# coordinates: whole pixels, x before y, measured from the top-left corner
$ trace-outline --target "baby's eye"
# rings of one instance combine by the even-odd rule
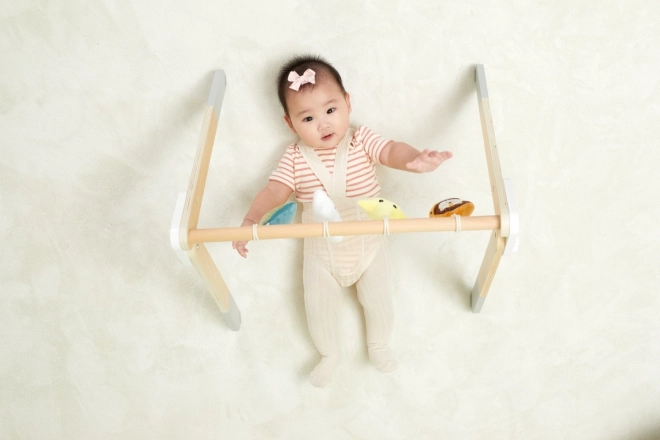
[[[328,108],[327,114],[328,114],[332,113],[336,111],[336,108],[330,108],[329,110]]]
[[[311,117],[307,117],[302,120],[305,122],[309,122],[313,120],[313,118]]]

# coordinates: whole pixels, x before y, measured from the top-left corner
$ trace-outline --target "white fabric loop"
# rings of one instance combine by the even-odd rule
[[[323,236],[324,238],[328,238],[330,236],[329,231],[329,227],[328,225],[329,221],[327,220],[323,222]]]
[[[259,239],[257,231],[257,227],[258,225],[256,223],[252,225],[252,232],[253,240],[258,241]]]
[[[388,217],[383,217],[383,229],[384,227],[383,234],[386,235],[390,235],[389,222],[389,221]]]
[[[461,216],[459,215],[454,214],[451,216],[455,218],[456,226],[455,232],[461,232]]]

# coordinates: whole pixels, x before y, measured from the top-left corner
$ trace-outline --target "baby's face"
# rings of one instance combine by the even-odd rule
[[[325,79],[309,90],[292,91],[287,94],[287,104],[289,111],[289,115],[285,115],[284,118],[291,130],[299,136],[304,143],[313,148],[331,148],[336,146],[345,134],[349,127],[349,115],[351,111],[350,98],[349,93],[343,93],[338,85],[332,80]]]

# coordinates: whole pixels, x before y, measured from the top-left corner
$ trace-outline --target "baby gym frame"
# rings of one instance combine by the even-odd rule
[[[187,191],[179,194],[170,230],[171,246],[184,264],[193,266],[212,295],[231,329],[237,331],[240,327],[240,313],[228,288],[204,243],[259,239],[297,238],[357,235],[390,233],[491,230],[491,236],[471,294],[472,311],[477,314],[482,307],[492,283],[502,255],[516,252],[518,244],[519,219],[511,181],[502,177],[483,65],[477,65],[475,70],[476,86],[482,130],[495,215],[445,218],[416,218],[326,223],[318,223],[199,229],[198,223],[209,165],[226,85],[226,78],[223,70],[215,70],[203,121],[201,133]]]

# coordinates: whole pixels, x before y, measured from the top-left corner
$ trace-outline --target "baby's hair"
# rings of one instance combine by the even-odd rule
[[[316,55],[300,55],[292,58],[286,63],[280,69],[277,81],[278,95],[281,105],[288,116],[288,108],[285,95],[290,84],[288,80],[288,76],[291,71],[295,71],[298,75],[302,75],[307,69],[311,69],[315,71],[316,75],[316,81],[318,82],[329,75],[332,76],[344,94],[345,91],[340,74],[331,64],[321,57]],[[313,87],[315,84],[305,84],[300,87],[301,90],[306,87]]]

